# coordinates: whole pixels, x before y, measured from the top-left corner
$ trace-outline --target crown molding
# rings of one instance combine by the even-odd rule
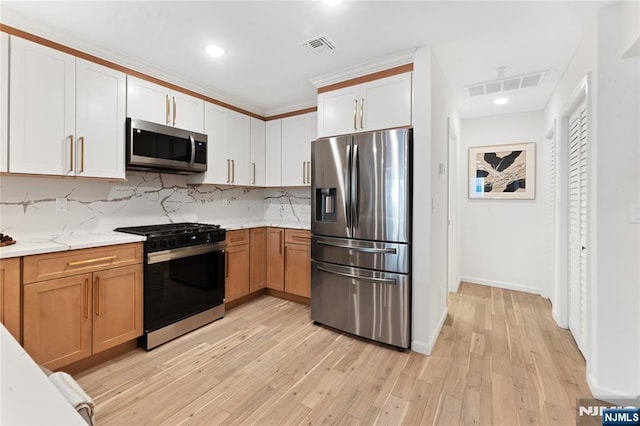
[[[392,68],[413,63],[413,59],[416,48],[405,50],[389,56],[372,61],[367,62],[335,72],[330,73],[309,79],[316,88],[328,86],[347,80],[353,79],[377,72],[383,71]]]

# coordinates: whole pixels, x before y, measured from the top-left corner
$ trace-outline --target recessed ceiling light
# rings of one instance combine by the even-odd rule
[[[323,4],[324,3],[330,6],[334,6],[339,4],[344,0],[323,0]]]
[[[499,98],[498,98],[493,101],[495,105],[502,105],[506,104],[509,100],[509,98],[503,97]]]
[[[207,45],[205,49],[208,54],[213,57],[220,57],[224,55],[225,54],[225,50],[221,47],[217,45]]]

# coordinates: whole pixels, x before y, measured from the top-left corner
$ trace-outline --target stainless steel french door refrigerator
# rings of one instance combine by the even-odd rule
[[[311,146],[312,178],[311,226],[312,236],[311,297],[311,320],[359,336],[402,348],[410,347],[410,318],[411,310],[412,128],[397,129],[326,138],[313,141]]]

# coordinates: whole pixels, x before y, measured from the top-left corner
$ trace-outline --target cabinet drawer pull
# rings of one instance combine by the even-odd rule
[[[252,177],[252,184],[255,185],[256,181],[256,164],[254,161],[252,164],[253,179]]]
[[[303,162],[303,184],[306,184],[306,162],[307,161]]]
[[[229,159],[227,159],[227,183],[230,183],[231,181],[231,160]]]
[[[176,124],[177,110],[177,105],[176,98],[174,95],[173,100],[173,126],[177,125]]]
[[[360,129],[363,130],[364,128],[364,107],[365,101],[363,97],[361,100],[361,104],[360,121]]]
[[[87,318],[88,320],[89,314],[90,292],[89,289],[89,283],[88,279],[85,279],[84,283],[85,289],[85,318]]]
[[[101,307],[100,286],[100,278],[96,277],[95,283],[96,289],[95,293],[96,295],[96,316],[100,316]]]
[[[105,257],[83,260],[79,261],[67,262],[68,267],[69,266],[76,266],[107,261],[111,260],[116,259],[117,256],[105,256]]]
[[[235,183],[235,160],[231,160],[232,170],[232,174],[231,183]]]
[[[357,130],[357,107],[358,103],[357,99],[354,99],[353,119],[353,124],[354,130]]]
[[[85,139],[84,137],[80,137],[78,140],[80,143],[81,152],[80,157],[81,155],[81,164],[79,172],[84,172],[84,168],[85,146]]]

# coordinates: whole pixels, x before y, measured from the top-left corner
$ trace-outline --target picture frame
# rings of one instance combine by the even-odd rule
[[[535,188],[536,146],[535,142],[510,144],[469,147],[468,167],[469,177],[469,199],[535,199]]]

